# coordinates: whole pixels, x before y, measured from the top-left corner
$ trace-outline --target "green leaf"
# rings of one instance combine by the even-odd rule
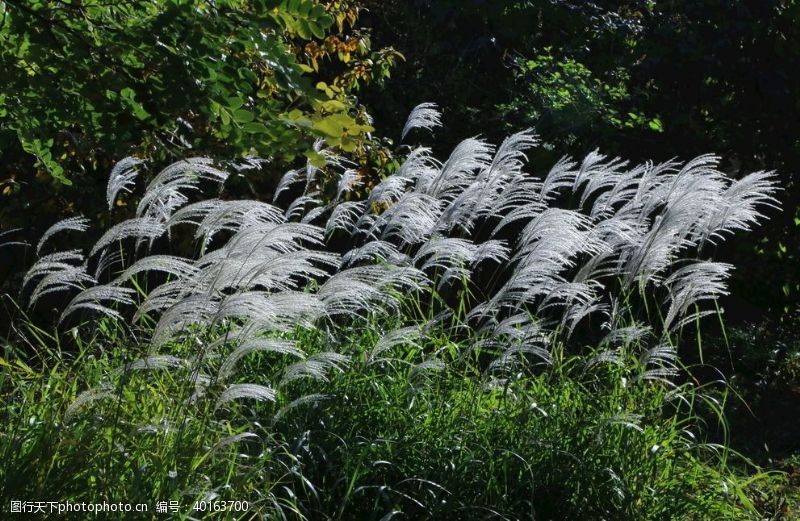
[[[242,125],[242,129],[246,132],[252,134],[267,133],[268,131],[267,127],[263,123],[257,122],[249,122]]]
[[[313,22],[308,24],[308,26],[311,32],[316,38],[323,39],[325,36],[325,32],[324,28],[316,23]]]
[[[254,120],[255,118],[253,113],[247,110],[243,109],[238,109],[233,112],[233,118],[236,122],[241,123],[248,123]]]
[[[335,137],[340,137],[344,132],[344,125],[332,116],[330,116],[314,123],[313,128],[328,136]]]
[[[243,106],[244,101],[241,97],[236,96],[232,97],[229,97],[226,99],[228,108],[233,111]]]
[[[314,166],[318,168],[322,168],[326,165],[326,161],[324,156],[313,150],[310,150],[304,153],[313,167]]]

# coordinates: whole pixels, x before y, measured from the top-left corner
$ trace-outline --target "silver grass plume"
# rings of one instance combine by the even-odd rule
[[[431,130],[441,125],[441,116],[436,104],[428,102],[417,105],[411,112],[405,124],[401,134],[401,141],[405,139],[406,135],[413,129],[420,128]]]
[[[685,316],[688,308],[693,305],[703,300],[715,299],[728,293],[725,283],[732,266],[728,264],[705,261],[698,261],[679,268],[664,280],[664,285],[669,288],[669,309],[664,321],[664,329],[673,330],[696,318],[694,315]],[[682,320],[675,322],[680,316],[684,316]]]
[[[114,226],[104,233],[101,237],[95,244],[90,252],[89,256],[91,257],[114,242],[120,241],[128,238],[149,239],[151,242],[164,234],[165,229],[162,223],[157,219],[150,217],[140,217],[124,221]]]
[[[86,272],[85,265],[73,266],[66,267],[52,271],[45,275],[33,290],[30,296],[28,305],[32,308],[41,297],[48,294],[76,289],[82,290],[87,285],[95,283],[95,279]]]
[[[408,346],[419,347],[419,341],[424,338],[424,334],[419,325],[412,325],[399,328],[385,333],[378,341],[370,352],[368,359],[368,363],[374,363],[386,360],[383,355],[387,352],[399,346]]]
[[[74,231],[83,232],[89,229],[89,220],[82,216],[76,216],[59,221],[45,231],[37,245],[36,250],[37,255],[40,255],[42,249],[47,240],[56,234],[65,231]]]
[[[279,421],[293,410],[305,405],[318,403],[331,398],[329,395],[319,394],[309,394],[296,399],[291,402],[277,411],[273,417],[273,424]]]
[[[114,283],[119,284],[142,272],[160,271],[174,276],[180,279],[187,279],[196,275],[200,271],[183,258],[166,255],[152,255],[138,260],[121,274],[117,278]]]
[[[330,234],[337,230],[341,230],[351,235],[355,233],[356,229],[356,224],[366,210],[366,206],[364,202],[360,201],[345,201],[338,204],[334,207],[326,223],[325,232]]]
[[[276,398],[276,392],[271,388],[266,386],[255,384],[231,384],[221,393],[216,402],[215,409],[218,409],[232,401],[243,399],[249,399],[259,401],[267,401],[274,402]]]
[[[324,352],[313,355],[302,361],[293,364],[287,367],[284,372],[278,387],[284,387],[290,383],[299,379],[308,378],[315,380],[326,382],[329,380],[328,373],[332,371],[337,372],[343,372],[350,360],[347,356],[333,352]]]
[[[146,216],[156,218],[162,221],[167,221],[174,211],[188,202],[188,198],[185,192],[196,190],[201,180],[211,180],[222,184],[228,177],[228,173],[213,166],[213,161],[206,158],[191,158],[173,163],[160,172],[149,184],[137,208],[137,216],[142,217]]]
[[[122,372],[147,370],[161,370],[188,367],[189,365],[187,360],[171,355],[153,355],[130,362],[121,369]]]
[[[341,261],[341,268],[352,266],[361,262],[374,263],[385,262],[391,264],[400,265],[404,263],[408,260],[406,256],[399,251],[396,246],[389,242],[378,240],[373,240],[361,246],[352,249],[342,256]]]
[[[363,183],[357,170],[347,169],[342,173],[337,186],[337,193],[334,201],[339,201],[345,194],[363,185]]]
[[[69,405],[64,413],[63,420],[65,424],[71,422],[76,416],[79,411],[87,404],[103,399],[112,398],[115,396],[114,389],[109,385],[100,385],[100,386],[89,389],[80,393],[73,402]]]
[[[76,267],[78,263],[83,264],[85,259],[83,253],[79,250],[75,249],[66,251],[49,254],[39,258],[24,275],[21,287],[24,289],[32,279],[40,276],[44,276],[57,271]]]
[[[120,192],[130,193],[138,173],[136,167],[142,163],[142,161],[132,157],[126,157],[120,161],[112,168],[107,185],[106,196],[109,210],[113,209],[114,204]]]
[[[303,352],[295,346],[293,342],[289,341],[270,339],[254,339],[245,342],[228,355],[218,371],[218,378],[225,381],[233,375],[235,367],[239,360],[251,353],[256,352],[268,352],[291,356],[302,359],[306,357]]]
[[[66,306],[59,319],[59,323],[63,322],[67,316],[79,310],[92,310],[113,318],[122,319],[122,315],[118,311],[100,303],[104,301],[110,302],[120,305],[131,305],[135,303],[131,297],[136,292],[132,289],[108,285],[101,285],[88,288],[84,290],[73,298],[71,302]]]

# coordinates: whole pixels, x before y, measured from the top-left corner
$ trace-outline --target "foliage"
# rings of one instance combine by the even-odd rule
[[[295,393],[316,393],[288,408],[286,402],[260,402],[214,411],[210,402],[186,400],[194,391],[185,385],[181,368],[119,373],[115,366],[145,347],[122,343],[120,324],[106,320],[74,356],[46,350],[44,366],[30,366],[7,345],[0,372],[0,392],[4,405],[0,411],[1,495],[6,503],[11,499],[39,499],[96,502],[98,497],[127,502],[179,501],[183,517],[197,500],[248,500],[249,514],[217,513],[219,519],[239,519],[253,516],[322,519],[377,519],[396,511],[415,518],[461,519],[488,515],[544,519],[613,517],[619,519],[702,518],[713,513],[727,519],[748,519],[753,513],[751,487],[770,493],[781,484],[777,476],[757,474],[754,479],[738,473],[724,462],[736,456],[695,440],[702,432],[693,410],[714,405],[703,400],[703,391],[686,384],[675,390],[633,378],[641,368],[634,357],[620,365],[585,367],[582,359],[570,358],[538,374],[521,374],[503,387],[479,378],[467,368],[451,364],[447,371],[427,375],[404,363],[368,364],[372,343],[388,323],[361,321],[340,333],[355,365],[326,382],[298,383]],[[237,370],[239,377],[251,380],[286,366],[271,353],[251,353]],[[414,348],[401,348],[407,358],[424,351],[456,348],[449,338],[432,336]],[[314,334],[295,337],[307,354],[327,349],[324,339]],[[111,383],[110,395],[74,402],[81,390]]]
[[[270,158],[261,170],[249,170],[249,178],[238,181],[237,193],[268,194],[274,181],[270,175],[309,158],[321,167],[324,160],[313,149],[315,139],[353,153],[359,164],[372,165],[387,153],[380,141],[371,139],[370,117],[354,96],[363,83],[383,80],[400,55],[389,48],[372,50],[368,31],[357,28],[359,5],[350,1],[309,0],[241,2],[174,1],[72,2],[23,0],[0,3],[0,66],[5,72],[0,79],[0,152],[4,166],[0,179],[0,218],[5,226],[23,225],[34,228],[65,213],[102,216],[104,174],[117,161],[131,153],[160,166],[191,153],[232,159],[254,154]]]
[[[753,323],[734,327],[727,331],[725,338],[717,338],[707,335],[709,351],[714,353],[708,361],[709,365],[718,368],[727,375],[731,388],[741,399],[729,401],[725,409],[733,433],[730,439],[731,446],[746,453],[759,462],[766,465],[792,468],[792,459],[800,449],[798,424],[794,419],[800,410],[800,338],[796,315],[791,321],[785,319],[783,323]],[[698,371],[699,378],[718,378],[718,373],[710,373],[709,368]]]
[[[486,131],[485,118],[493,115],[492,107],[526,105],[537,112],[521,111],[503,122],[513,128],[539,121],[536,114],[569,107],[589,125],[574,150],[586,151],[601,143],[613,153],[636,153],[636,161],[652,155],[665,156],[677,148],[690,155],[714,148],[746,168],[761,167],[768,156],[772,165],[788,167],[797,163],[797,141],[780,129],[784,128],[784,108],[793,107],[798,84],[790,68],[799,50],[794,43],[799,5],[793,1],[748,2],[682,1],[575,2],[563,0],[472,2],[418,0],[411,2],[388,2],[367,17],[379,44],[394,44],[409,57],[408,63],[400,66],[392,83],[420,82],[418,87],[387,107],[375,103],[376,116],[398,125],[404,117],[404,111],[422,94],[443,106],[446,114],[468,133]],[[564,118],[547,136],[561,149],[575,130],[586,126]],[[615,119],[600,111],[594,119],[580,112],[613,108]],[[649,121],[659,117],[663,128],[651,128]],[[746,128],[758,129],[757,137],[741,130]],[[641,120],[643,125],[626,124]],[[619,127],[630,129],[620,134]]]
[[[606,81],[615,81],[611,85],[595,77],[587,67],[571,58],[556,58],[548,47],[547,53],[538,55],[533,59],[518,62],[514,80],[520,87],[517,96],[507,104],[499,104],[499,110],[514,119],[535,123],[537,129],[546,133],[552,132],[567,144],[574,144],[611,127],[617,129],[646,127],[658,133],[663,130],[661,121],[656,117],[650,119],[632,112],[625,114],[621,112],[630,95],[627,84],[630,79],[626,70],[622,68],[607,75]]]

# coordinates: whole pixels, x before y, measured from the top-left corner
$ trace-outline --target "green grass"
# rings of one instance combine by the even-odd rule
[[[672,386],[659,381],[643,380],[638,358],[632,355],[615,364],[586,365],[587,357],[557,351],[553,366],[526,365],[506,380],[489,377],[478,356],[462,357],[468,350],[445,331],[430,334],[422,341],[396,348],[378,362],[370,352],[389,318],[343,324],[332,339],[315,330],[289,333],[308,354],[328,350],[333,341],[354,360],[348,368],[330,375],[327,382],[299,379],[280,389],[275,402],[245,400],[219,407],[204,395],[196,396],[191,377],[196,367],[120,372],[122,364],[145,355],[141,346],[125,342],[108,320],[72,354],[40,345],[37,365],[29,354],[6,347],[0,372],[0,480],[4,510],[12,500],[141,502],[180,501],[182,518],[189,517],[194,501],[210,498],[249,501],[248,514],[217,512],[205,517],[219,519],[250,519],[254,514],[287,519],[694,519],[791,519],[789,478],[783,474],[762,472],[725,446],[703,443],[708,420],[720,422],[725,387]],[[252,353],[239,362],[236,381],[270,383],[289,362],[270,353]],[[112,396],[90,401],[65,421],[65,412],[81,392],[104,383]],[[446,362],[445,367],[418,365],[434,352]],[[187,355],[197,346],[171,345],[172,355]],[[206,369],[217,368],[222,360],[211,356],[201,362]]]

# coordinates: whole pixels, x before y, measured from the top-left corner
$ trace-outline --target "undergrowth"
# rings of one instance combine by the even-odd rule
[[[298,382],[293,395],[306,397],[299,403],[259,401],[237,407],[237,414],[215,408],[210,400],[194,399],[183,375],[174,371],[118,372],[118,363],[139,346],[123,346],[109,327],[74,354],[48,353],[46,365],[33,368],[7,346],[1,373],[2,402],[2,499],[129,502],[180,501],[182,518],[189,518],[193,502],[208,499],[249,501],[248,514],[215,513],[213,519],[249,519],[256,515],[292,519],[583,519],[752,519],[764,514],[756,509],[754,491],[779,484],[778,477],[761,472],[724,446],[703,443],[704,425],[697,412],[720,414],[716,401],[706,398],[705,390],[687,384],[676,388],[638,378],[645,369],[635,356],[619,364],[586,366],[584,357],[566,356],[553,365],[523,370],[503,381],[485,378],[473,363],[454,359],[444,368],[422,372],[414,362],[422,351],[458,352],[447,336],[432,336],[392,362],[371,362],[370,353],[386,324],[368,320],[338,334],[354,363],[324,383]],[[260,381],[280,369],[281,360],[267,353],[250,357],[239,370],[241,381]],[[71,412],[81,391],[104,383],[117,389],[91,405],[91,414]],[[324,352],[330,339],[307,330],[292,335],[308,353]],[[191,346],[172,345],[176,354]]]

